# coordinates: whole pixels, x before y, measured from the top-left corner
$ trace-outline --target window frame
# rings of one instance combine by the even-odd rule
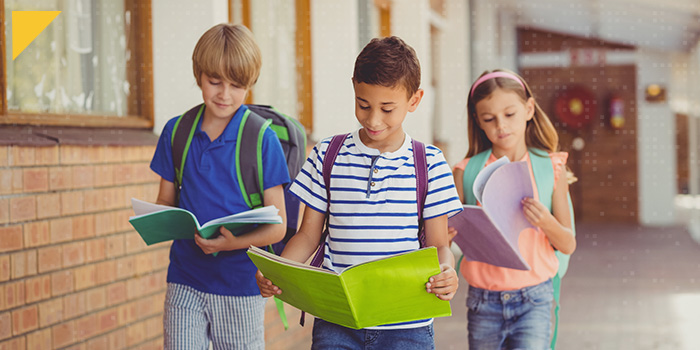
[[[54,113],[32,113],[8,110],[6,98],[7,81],[6,74],[7,64],[6,59],[7,47],[5,38],[6,28],[6,21],[5,0],[0,0],[0,58],[2,73],[0,77],[0,124],[62,126],[140,128],[152,128],[154,123],[153,65],[152,32],[152,6],[150,1],[124,0],[125,12],[130,11],[132,20],[132,27],[129,31],[128,49],[131,53],[131,58],[127,63],[126,70],[127,74],[126,78],[130,86],[130,91],[127,101],[127,115],[121,116],[102,114]]]

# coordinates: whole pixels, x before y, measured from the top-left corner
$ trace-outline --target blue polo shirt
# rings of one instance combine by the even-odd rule
[[[184,169],[183,180],[180,197],[180,206],[192,212],[201,224],[216,218],[249,210],[243,198],[236,175],[235,150],[240,121],[248,107],[242,106],[236,112],[222,134],[215,141],[210,141],[209,136],[201,130],[201,120],[198,124],[189,149]],[[260,294],[254,276],[257,269],[245,253],[246,249],[221,252],[216,256],[204,254],[191,238],[190,240],[175,240],[171,247],[167,281],[187,285],[201,292],[222,295],[246,296]],[[269,127],[264,133],[262,147],[263,173],[264,189],[266,189],[290,182],[284,154],[279,140],[274,132]],[[174,181],[175,175],[172,159],[171,137],[177,116],[166,124],[161,134],[154,156],[150,165],[151,169],[167,181]]]

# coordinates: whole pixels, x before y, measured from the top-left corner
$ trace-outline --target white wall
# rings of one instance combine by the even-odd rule
[[[644,87],[649,84],[659,84],[669,86],[671,78],[671,59],[670,54],[643,49],[639,49],[637,59],[637,129],[639,213],[639,220],[642,225],[667,225],[674,224],[675,217],[674,208],[674,200],[676,193],[676,179],[675,118],[668,103],[649,103],[645,101]]]
[[[434,133],[440,141],[445,142],[447,146],[443,150],[449,164],[454,165],[463,158],[468,148],[466,103],[471,80],[470,74],[468,10],[468,1],[456,0],[446,1],[446,17],[445,26],[442,30],[442,52],[439,72],[440,94],[436,97],[436,101],[440,106],[441,115],[439,124]]]
[[[191,56],[195,45],[200,36],[213,25],[228,21],[228,2],[224,0],[192,1],[186,0],[153,0],[152,8],[154,99],[154,132],[159,134],[167,121],[171,118],[181,114],[193,106],[202,102],[201,93],[193,76]]]
[[[354,93],[351,81],[355,58],[359,52],[358,43],[358,6],[357,1],[342,0],[311,0],[311,35],[313,76],[312,80],[313,98],[313,131],[311,135],[311,141],[318,141],[328,136],[351,131],[359,127],[354,115]]]

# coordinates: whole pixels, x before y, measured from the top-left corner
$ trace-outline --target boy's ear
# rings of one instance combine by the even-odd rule
[[[409,100],[409,104],[408,109],[409,112],[414,112],[417,108],[422,99],[422,98],[424,94],[424,90],[422,89],[418,89],[411,97]]]

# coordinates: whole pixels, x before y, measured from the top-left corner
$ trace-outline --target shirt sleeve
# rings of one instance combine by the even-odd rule
[[[424,219],[429,219],[444,215],[453,216],[462,210],[462,205],[459,199],[454,183],[452,172],[441,150],[431,145],[426,147],[426,151],[428,167],[428,192],[423,212]]]
[[[173,127],[178,117],[175,117],[168,121],[164,127],[159,138],[154,155],[151,162],[150,167],[157,174],[167,181],[174,182],[175,178],[175,172],[172,159],[172,153],[171,138]]]
[[[288,170],[286,158],[280,142],[274,131],[268,127],[263,134],[262,154],[263,170],[263,190],[265,190],[280,185],[286,184],[290,182],[289,172]]]
[[[318,143],[313,149],[302,168],[290,188],[290,192],[296,196],[306,205],[319,212],[325,213],[328,206],[326,188],[324,183],[322,171],[323,167],[323,157],[325,156],[326,150],[330,142],[330,137]]]

